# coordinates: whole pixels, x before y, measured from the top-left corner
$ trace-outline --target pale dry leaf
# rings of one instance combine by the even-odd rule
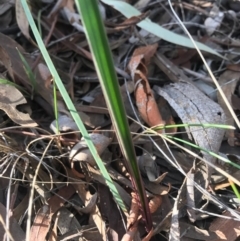
[[[186,222],[181,222],[180,220],[180,228],[181,236],[181,240],[186,240],[187,238],[191,238],[194,240],[212,241],[215,240],[215,239],[217,236],[214,232],[205,230],[197,227]],[[232,240],[227,240],[230,241],[234,241]]]
[[[160,95],[165,98],[181,119],[183,123],[194,124],[226,124],[226,117],[222,108],[218,104],[214,102],[201,92],[201,91],[191,84],[184,82],[181,82],[173,84],[161,88],[157,86],[154,86],[154,90]],[[202,148],[217,153],[219,150],[225,132],[226,131],[220,128],[206,128],[199,126],[194,127],[185,127],[188,134],[190,140],[194,139],[195,143]],[[202,154],[205,159],[213,164],[216,162],[216,158],[203,151],[202,150]],[[208,178],[210,181],[210,177],[213,170],[207,165],[207,172]]]
[[[35,43],[34,42],[30,36],[29,31],[29,23],[27,19],[26,15],[21,3],[21,0],[15,0],[15,6],[16,18],[18,26],[21,31],[25,37],[33,43]]]
[[[92,195],[90,192],[87,195],[90,197],[87,199],[85,203],[85,207],[79,208],[77,208],[79,212],[85,213],[88,214],[86,213],[91,213],[92,211],[95,207],[97,200],[98,196],[97,192]]]
[[[104,222],[100,212],[97,206],[98,205],[94,205],[94,206],[91,213],[90,212],[90,217],[89,224],[91,224],[95,223],[97,227],[99,232],[101,235],[103,240],[105,241],[107,240],[106,235],[106,226]],[[85,202],[86,201],[91,198],[92,194],[91,196],[90,192],[87,192],[86,194],[86,198]]]
[[[234,70],[227,70],[220,76],[218,81],[221,88],[230,104],[231,106],[232,104],[232,97],[236,88],[237,85],[240,79],[240,72],[232,71]],[[219,105],[222,107],[225,113],[226,117],[226,124],[233,126],[234,126],[234,120],[225,103],[225,102],[218,91],[217,96]],[[227,130],[226,132],[226,136],[228,140],[229,145],[234,146],[234,138],[235,140],[234,130]]]
[[[15,0],[1,0],[0,5],[0,15],[4,14],[4,13],[10,9],[12,6],[13,8],[13,6],[15,2]]]
[[[133,6],[138,9],[142,9],[148,5],[148,3],[152,0],[141,0],[137,1],[137,3]]]
[[[49,235],[49,241],[57,241],[58,226],[57,223],[58,225],[58,220],[60,213],[59,211],[54,218],[54,224]]]
[[[26,114],[21,112],[17,110],[17,106],[19,106],[27,103],[26,99],[24,97],[19,90],[14,87],[15,86],[4,84],[0,84],[0,109],[1,109],[8,115],[11,120],[18,124],[22,126],[27,126],[32,127],[37,126],[37,123],[33,121],[30,117],[30,115],[26,113]]]
[[[59,210],[59,212],[57,226],[59,231],[62,235],[68,233],[70,231],[76,231],[81,230],[81,226],[73,213],[68,210],[68,209],[64,207]]]
[[[107,241],[105,229],[106,227],[100,212],[97,206],[98,205],[94,205],[92,210],[89,215],[90,215],[89,222],[90,226],[91,224],[95,224],[98,230],[98,232],[101,236],[102,239],[97,239]],[[90,192],[86,190],[86,188],[85,183],[81,183],[77,184],[73,184],[73,185],[77,191],[77,193],[83,202],[87,205],[92,196]],[[71,169],[68,169],[68,171],[69,177],[74,178],[76,178]],[[106,182],[101,174],[101,178],[102,178],[104,183]]]
[[[60,132],[67,132],[76,131],[75,136],[80,139],[79,129],[76,124],[72,117],[68,115],[63,115],[59,113],[58,122],[58,129],[57,126],[57,122],[55,119],[50,125],[50,127],[52,131],[56,134],[58,134],[60,130]],[[89,123],[89,118],[84,112],[80,112],[80,110],[78,113],[81,119],[82,120],[83,120],[85,124]],[[63,108],[60,109],[63,110]],[[67,114],[69,114],[68,112]]]
[[[11,25],[13,17],[13,11],[12,13],[11,9],[7,9],[6,11],[1,14],[0,15],[1,19],[0,24],[0,29],[3,30],[9,28],[10,24]],[[2,6],[1,5],[0,3],[0,10]],[[1,9],[0,11],[1,13]]]
[[[62,8],[66,5],[68,0],[58,0],[55,4],[48,16],[49,19],[53,19]]]
[[[214,8],[210,13],[210,17],[206,18],[206,19],[204,23],[204,24],[206,28],[206,30],[209,36],[213,34],[214,33],[216,29],[220,27],[223,19],[224,17],[224,13],[220,11],[219,10],[217,6],[212,7]],[[214,12],[212,15],[211,12]]]
[[[142,175],[145,176],[147,176],[149,180],[150,181],[152,182],[156,180],[156,179],[159,175],[159,169],[155,161],[151,155],[145,153],[141,156],[137,158],[137,162]]]
[[[188,177],[186,181],[186,186],[187,192],[186,190],[187,207],[187,213],[190,221],[193,223],[196,221],[195,203],[194,186],[194,174],[195,170],[194,168],[190,170],[187,175]]]
[[[97,164],[96,163],[88,147],[84,138],[82,138],[81,141],[74,146],[70,153],[70,160],[75,162],[84,161],[88,162],[90,165],[94,166]],[[109,138],[101,134],[95,133],[93,133],[89,135],[98,152],[98,153],[100,156],[103,152],[111,142],[112,140]]]

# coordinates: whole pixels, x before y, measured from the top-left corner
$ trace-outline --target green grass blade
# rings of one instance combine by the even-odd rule
[[[146,221],[146,228],[151,231],[152,223],[148,203],[146,198],[145,191],[139,169],[137,164],[135,152],[124,107],[114,66],[113,61],[104,27],[102,19],[99,10],[98,1],[94,0],[75,0],[79,11],[81,14],[90,48],[93,55],[94,62],[105,98],[113,124],[115,128],[119,143],[123,154],[127,162],[127,167],[131,175],[132,181],[139,197],[142,208],[142,214]]]
[[[157,131],[158,130],[173,128],[186,127],[184,128],[191,127],[196,127],[213,128],[230,129],[231,129],[235,130],[236,128],[234,126],[218,124],[205,123],[205,124],[198,123],[194,124],[196,123],[192,123],[190,124],[187,123],[183,124],[179,124],[169,125],[161,126],[163,125],[157,126],[155,126],[150,129]]]
[[[230,160],[223,157],[213,152],[203,148],[195,144],[184,140],[179,138],[168,135],[165,136],[169,138],[170,139],[172,139],[185,144],[195,148],[196,149],[203,151],[214,157],[218,158],[218,159],[239,169],[240,169],[240,165],[239,165],[235,163],[230,161]]]
[[[98,154],[96,149],[83,123],[80,118],[78,113],[61,80],[46,49],[44,44],[38,31],[28,6],[26,0],[20,0],[28,20],[31,28],[36,40],[42,54],[50,71],[57,86],[71,114],[83,136],[101,172],[105,179],[106,183],[109,187],[115,199],[118,204],[123,210],[125,213],[127,210],[121,198],[102,161]]]

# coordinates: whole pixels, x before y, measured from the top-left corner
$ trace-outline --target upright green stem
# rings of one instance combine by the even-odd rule
[[[151,230],[152,226],[152,222],[144,187],[138,166],[137,164],[135,152],[124,107],[116,74],[111,53],[102,19],[99,11],[98,0],[75,0],[79,11],[81,14],[90,48],[93,55],[94,63],[96,68],[103,92],[116,133],[124,157],[127,161],[126,164],[132,178],[133,185],[138,195],[142,208],[142,215],[146,222],[146,226],[147,230]]]

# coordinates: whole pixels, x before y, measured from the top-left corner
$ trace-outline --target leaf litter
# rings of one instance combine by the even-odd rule
[[[234,240],[239,237],[239,202],[230,186],[228,178],[219,173],[199,157],[224,170],[239,180],[239,169],[221,161],[210,153],[219,154],[239,165],[239,130],[197,126],[177,126],[177,124],[226,124],[235,126],[234,120],[191,43],[174,17],[167,2],[148,0],[122,1],[102,0],[99,4],[113,54],[121,91],[128,117],[150,208],[153,220],[153,230],[147,234],[143,224],[129,175],[122,164],[122,156],[114,134],[104,98],[102,94],[84,33],[80,15],[76,12],[74,1],[39,1],[30,5],[35,18],[41,28],[43,38],[56,67],[84,123],[90,132],[97,150],[129,211],[129,215],[119,209],[107,187],[104,179],[98,169],[58,91],[57,96],[58,121],[54,118],[53,79],[34,42],[19,1],[0,1],[0,93],[0,121],[1,135],[0,139],[1,173],[0,211],[3,225],[0,231],[2,240],[4,235],[17,241],[26,239],[27,209],[32,208],[30,240],[223,240]],[[238,53],[240,44],[238,32],[240,6],[238,1],[192,1],[172,2],[175,10],[197,43],[236,114],[239,115],[240,94]],[[30,79],[19,53],[20,52],[32,70],[35,83]],[[32,179],[36,176],[32,207],[28,206]],[[178,143],[166,142],[160,135],[165,135]],[[189,143],[198,145],[200,149],[190,146]],[[157,132],[153,136],[153,130],[158,126]],[[34,171],[41,162],[38,172]],[[46,149],[51,140],[50,148]],[[190,155],[193,151],[197,156]]]

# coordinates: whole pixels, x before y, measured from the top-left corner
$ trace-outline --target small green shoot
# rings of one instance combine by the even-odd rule
[[[240,200],[240,194],[236,186],[232,180],[230,179],[228,180],[231,186],[233,191],[238,199]]]
[[[19,55],[23,64],[24,69],[31,83],[32,89],[31,99],[33,99],[34,94],[36,87],[36,82],[34,74],[31,68],[26,60],[20,51],[17,49]]]
[[[18,85],[13,82],[6,79],[4,79],[0,78],[0,84],[6,84],[11,85],[15,87],[20,91],[26,96],[29,97],[29,93],[22,87]]]
[[[179,124],[160,126],[155,126],[151,128],[151,129],[156,131],[165,129],[174,128],[179,128],[186,127],[184,128],[191,127],[196,127],[213,128],[227,129],[231,129],[235,130],[235,127],[234,126],[218,124],[205,123],[203,124],[193,123],[189,124],[187,123],[185,124]]]
[[[58,109],[57,98],[57,89],[56,84],[54,80],[54,79],[52,80],[53,84],[53,96],[54,108],[54,112],[56,123],[57,134],[60,134],[59,129],[58,113]]]

